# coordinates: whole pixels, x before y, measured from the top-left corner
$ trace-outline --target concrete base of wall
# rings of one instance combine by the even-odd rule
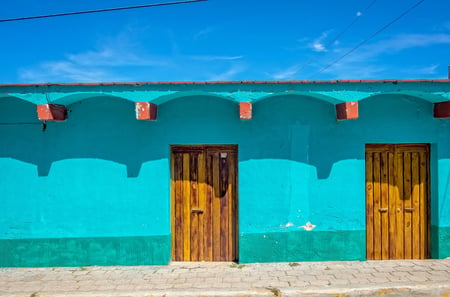
[[[50,239],[6,239],[0,240],[0,267],[22,267],[85,266],[138,265],[163,265],[169,263],[171,255],[171,236],[165,236],[137,237],[72,238]]]
[[[436,259],[442,259],[450,257],[450,227],[441,227],[431,226],[431,258]]]
[[[50,267],[57,266],[76,267],[80,266],[145,265],[167,265],[171,259],[171,235],[165,236],[135,237],[73,238],[51,239],[0,239],[0,267]],[[289,262],[322,261],[366,260],[365,230],[359,231],[304,231],[274,232],[251,234],[241,234],[239,238],[239,262],[243,263],[262,262]],[[450,227],[441,227],[431,226],[431,257],[439,260],[450,256]]]
[[[363,260],[366,258],[365,237],[365,230],[361,231],[298,231],[269,233],[251,234],[241,234],[239,244],[239,261],[243,263],[260,262],[292,262],[315,261]]]

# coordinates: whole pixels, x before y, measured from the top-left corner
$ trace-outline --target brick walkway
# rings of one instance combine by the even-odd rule
[[[100,267],[46,268],[0,268],[0,296],[30,296],[34,297],[53,296],[163,296],[167,297],[178,296],[370,296],[390,295],[403,296],[450,296],[450,258],[443,260],[408,261],[328,262],[236,264],[232,263],[173,263],[167,266]]]

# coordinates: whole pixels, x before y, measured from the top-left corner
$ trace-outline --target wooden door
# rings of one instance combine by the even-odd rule
[[[429,144],[371,144],[366,146],[366,233],[367,259],[372,260],[399,259],[424,259],[429,257]]]
[[[197,145],[195,146],[172,146],[171,163],[172,223],[172,260],[177,261],[237,261],[237,199],[236,195],[237,173],[237,145]]]

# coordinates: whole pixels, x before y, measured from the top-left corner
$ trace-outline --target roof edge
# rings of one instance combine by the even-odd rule
[[[157,82],[159,81],[151,82],[112,82],[90,83],[40,83],[18,84],[0,84],[0,87],[30,87],[53,86],[122,86],[120,85],[129,86],[156,85],[203,85],[226,84],[328,84],[351,83],[429,83],[446,83],[450,82],[450,79],[385,79],[383,80],[294,80],[282,81],[278,80],[274,81],[256,80],[230,81],[165,81]]]

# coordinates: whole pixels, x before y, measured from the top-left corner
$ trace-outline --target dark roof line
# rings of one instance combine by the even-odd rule
[[[399,80],[395,79],[386,79],[384,80],[313,80],[315,81],[307,80],[274,81],[255,81],[251,80],[245,81],[187,81],[161,82],[114,82],[92,83],[54,83],[8,84],[0,84],[0,87],[29,87],[52,86],[129,86],[154,85],[203,85],[226,84],[327,84],[350,83],[423,83],[421,82],[430,83],[445,83],[450,82],[450,79],[403,79]]]

